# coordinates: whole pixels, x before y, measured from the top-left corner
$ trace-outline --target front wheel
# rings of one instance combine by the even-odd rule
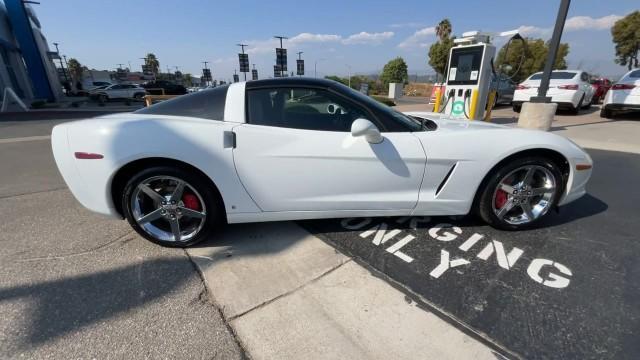
[[[564,185],[562,175],[558,165],[544,158],[536,157],[527,157],[512,161],[491,175],[482,191],[477,209],[481,218],[493,227],[506,230],[518,230],[530,227],[543,218],[558,201]]]
[[[132,227],[142,236],[151,241],[164,246],[175,247],[186,247],[197,243],[209,237],[216,228],[223,224],[223,207],[217,194],[209,183],[199,175],[179,168],[167,167],[154,167],[143,170],[131,178],[125,187],[121,200],[125,216]]]

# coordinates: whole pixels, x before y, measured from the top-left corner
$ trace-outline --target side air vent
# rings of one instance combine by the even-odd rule
[[[448,172],[442,181],[439,185],[436,191],[435,196],[437,197],[440,192],[446,183],[453,172],[457,165],[457,163],[455,163],[449,170]]]

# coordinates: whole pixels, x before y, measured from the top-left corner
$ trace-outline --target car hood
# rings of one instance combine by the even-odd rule
[[[456,118],[453,118],[449,115],[431,112],[404,112],[404,114],[434,121],[438,126],[438,130],[447,131],[471,131],[476,130],[499,129],[507,129],[511,127],[495,124],[482,121],[470,121],[465,119],[461,120]]]

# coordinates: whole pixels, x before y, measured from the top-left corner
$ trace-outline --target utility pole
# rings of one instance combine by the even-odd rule
[[[315,60],[314,65],[314,77],[317,78],[317,63],[321,61],[326,60],[325,58],[320,58],[322,59]]]
[[[249,45],[243,44],[236,44],[236,45],[241,47],[241,52],[244,56],[244,53],[245,55],[244,48],[248,46]],[[246,83],[247,77],[246,72],[243,72],[244,76],[244,80]]]
[[[274,38],[279,39],[280,43],[280,49],[283,49],[283,39],[288,39],[288,37],[282,36],[274,36]],[[282,63],[276,65],[280,65],[280,74],[282,78],[285,73],[286,75],[286,71],[284,71],[284,67]]]

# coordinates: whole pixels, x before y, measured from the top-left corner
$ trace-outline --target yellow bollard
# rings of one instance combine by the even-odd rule
[[[495,98],[497,94],[495,90],[491,91],[490,91],[487,102],[487,110],[484,117],[483,121],[491,121],[491,114]]]
[[[435,92],[435,97],[436,97],[434,106],[433,111],[434,112],[438,113],[440,109],[441,97],[441,93],[440,95],[441,88],[437,88]]]
[[[468,120],[475,120],[474,118],[476,111],[478,95],[478,93],[477,89],[474,89],[472,92],[471,98],[470,111],[470,119]]]

